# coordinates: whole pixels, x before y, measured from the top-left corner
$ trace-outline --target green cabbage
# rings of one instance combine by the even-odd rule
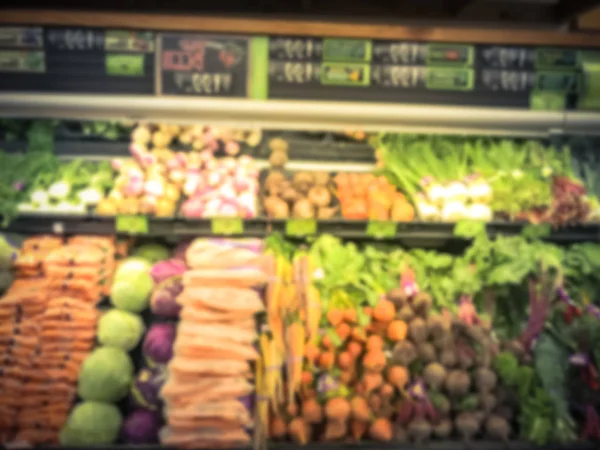
[[[124,260],[118,267],[115,273],[114,278],[114,282],[125,280],[137,276],[142,273],[149,273],[151,269],[152,265],[146,260],[141,258],[132,257]]]
[[[83,363],[79,377],[78,388],[78,394],[84,401],[95,401],[111,403],[117,402],[127,395],[133,382],[134,372],[134,366],[128,354],[123,350],[112,347],[99,347]]]
[[[98,340],[101,344],[105,346],[121,348],[126,351],[130,351],[134,349],[140,341],[145,329],[144,323],[141,317],[135,314],[115,309],[111,309],[102,316],[99,321],[97,334]]]
[[[122,416],[119,410],[116,406],[109,404],[94,402],[83,402],[75,406],[60,433],[60,443],[62,446],[75,447],[82,447],[103,444],[112,444],[117,440],[122,422]]]
[[[12,263],[16,256],[17,251],[14,246],[9,243],[4,235],[0,235],[0,269],[7,270],[11,267]]]
[[[146,260],[152,264],[154,264],[162,260],[169,259],[170,253],[168,249],[161,245],[153,243],[141,245],[133,251],[133,256],[141,258]]]
[[[113,283],[110,294],[111,302],[116,308],[135,313],[139,313],[145,310],[149,305],[150,295],[154,286],[153,280],[149,273],[139,273],[126,279],[119,280]]]

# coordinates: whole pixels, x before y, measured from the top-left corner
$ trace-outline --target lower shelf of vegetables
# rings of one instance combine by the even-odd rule
[[[600,245],[588,243],[562,247],[520,236],[491,238],[480,232],[461,256],[419,249],[407,250],[394,246],[345,243],[330,235],[322,235],[310,244],[291,243],[275,233],[264,239],[195,238],[172,247],[157,241],[136,242],[109,236],[5,236],[0,238],[0,428],[0,440],[4,446],[61,446],[79,448],[295,448],[299,446],[383,448],[507,448],[594,448],[600,439],[600,309],[595,305],[600,293]]]

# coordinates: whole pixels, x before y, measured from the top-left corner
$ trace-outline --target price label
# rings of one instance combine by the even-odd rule
[[[245,97],[247,92],[248,54],[248,39],[232,37],[182,34],[161,34],[161,89],[163,94],[210,96]]]
[[[576,68],[578,63],[578,53],[575,49],[559,48],[541,48],[536,50],[535,62],[536,68],[555,69]]]
[[[564,110],[566,107],[566,96],[564,92],[548,91],[533,91],[530,95],[530,108],[533,110],[558,111]]]
[[[481,76],[481,82],[484,88],[494,91],[509,92],[528,92],[535,87],[536,80],[536,76],[535,72],[531,71],[503,70],[483,69]]]
[[[314,235],[317,233],[317,222],[313,219],[290,219],[286,221],[285,228],[286,235],[298,237],[302,237]]]
[[[116,217],[115,229],[117,233],[132,234],[147,234],[149,229],[148,219],[146,216],[134,215],[120,215]]]
[[[322,64],[321,71],[321,83],[325,85],[358,86],[368,86],[370,83],[370,66],[366,64],[340,63],[332,63],[326,62]]]
[[[427,68],[422,66],[408,66],[397,65],[393,66],[374,66],[372,69],[372,79],[374,84],[388,88],[404,88],[408,89],[413,88],[425,87],[426,80]]]
[[[366,228],[366,235],[377,239],[390,238],[395,237],[397,230],[397,226],[396,222],[390,221],[369,221]]]
[[[533,69],[535,57],[535,52],[532,48],[520,47],[491,46],[489,47],[483,47],[480,53],[483,67],[487,67],[501,69]]]
[[[417,65],[425,64],[427,56],[427,45],[422,43],[408,42],[376,42],[373,47],[373,62],[388,64]]]
[[[55,234],[60,234],[58,235],[64,234],[65,230],[64,228],[64,224],[61,222],[53,222],[52,227],[52,232]]]
[[[427,74],[426,85],[427,88],[433,90],[441,90],[464,91],[473,90],[474,72],[472,69],[460,69],[440,68],[436,67],[434,68],[428,68]]]
[[[456,66],[467,67],[471,66],[473,62],[474,46],[470,45],[440,44],[428,44],[427,59],[427,64],[437,66],[441,65],[448,66]]]
[[[213,218],[211,221],[211,230],[212,234],[219,235],[238,235],[244,233],[244,223],[242,219],[237,217],[227,218]]]
[[[323,60],[329,61],[348,62],[367,62],[371,60],[372,46],[371,40],[349,39],[328,38],[323,40]]]
[[[61,50],[76,51],[82,51],[103,50],[105,42],[104,39],[104,34],[102,31],[88,28],[68,28],[64,29],[51,29],[47,31],[47,39],[49,47]]]
[[[298,61],[320,59],[322,52],[322,43],[321,39],[309,38],[283,37],[274,37],[269,39],[269,52],[270,58],[275,59],[293,60]]]
[[[105,62],[106,74],[112,76],[144,76],[144,55],[140,54],[108,54],[105,58]]]

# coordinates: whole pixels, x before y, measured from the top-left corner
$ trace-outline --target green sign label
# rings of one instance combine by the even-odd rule
[[[474,71],[471,69],[456,69],[446,68],[430,67],[427,69],[426,82],[426,88],[434,90],[444,90],[467,91],[473,89],[474,79]]]
[[[540,90],[549,91],[574,92],[579,91],[580,82],[580,78],[578,74],[574,72],[559,72],[545,71],[536,73],[536,89]]]
[[[334,63],[324,62],[321,66],[321,80],[322,84],[327,85],[354,86],[368,86],[370,83],[370,66],[366,64],[340,63]]]
[[[313,219],[290,219],[286,221],[285,227],[285,231],[286,235],[292,236],[301,237],[309,236],[317,234],[317,222]]]
[[[324,61],[362,62],[368,62],[371,60],[372,48],[372,43],[370,40],[350,39],[336,39],[326,38],[323,40],[322,57]]]
[[[536,50],[535,64],[536,68],[555,69],[576,68],[578,63],[578,53],[575,49],[557,48],[541,48]]]
[[[534,110],[557,111],[564,110],[566,106],[566,95],[564,92],[550,91],[533,91],[530,95],[530,109]]]
[[[144,76],[144,55],[138,54],[108,54],[105,58],[105,66],[107,75],[114,76]]]
[[[218,235],[227,235],[244,234],[244,223],[242,219],[235,217],[230,218],[213,218],[211,221],[211,233]]]
[[[427,47],[427,57],[426,61],[427,65],[433,65],[438,66],[442,65],[447,66],[470,67],[473,62],[474,46],[469,45],[447,44],[429,44]]]
[[[121,215],[116,217],[116,221],[115,226],[117,233],[134,234],[147,234],[149,229],[148,219],[146,216],[132,215]]]
[[[395,237],[397,230],[397,226],[396,222],[388,221],[369,221],[366,228],[366,235],[377,239],[390,238]]]

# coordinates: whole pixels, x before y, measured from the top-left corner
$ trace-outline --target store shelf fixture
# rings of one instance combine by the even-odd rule
[[[262,101],[242,99],[162,97],[104,95],[76,95],[33,93],[1,93],[0,98],[0,117],[15,118],[40,118],[94,120],[123,120],[179,123],[211,123],[219,125],[253,127],[266,129],[321,130],[339,131],[356,128],[368,131],[392,131],[418,133],[508,135],[513,137],[524,136],[545,136],[553,132],[594,135],[600,133],[600,115],[591,113],[554,111],[538,111],[525,109],[393,104],[350,102],[279,100]]]

